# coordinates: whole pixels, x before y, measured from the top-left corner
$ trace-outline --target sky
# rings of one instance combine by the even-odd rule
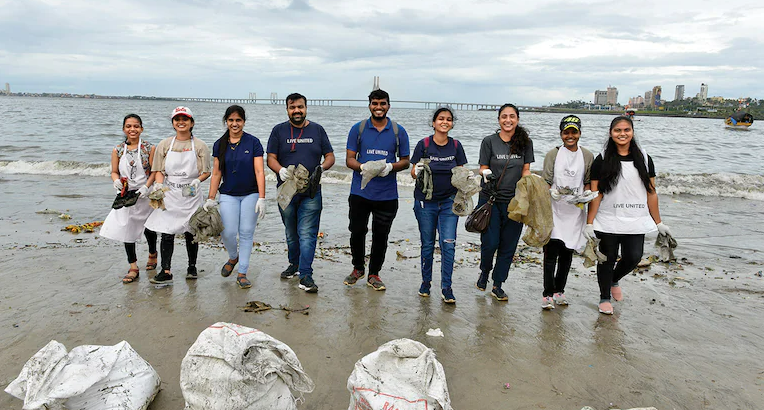
[[[709,96],[764,98],[764,4],[752,1],[663,0],[659,1],[552,1],[466,0],[460,1],[402,0],[189,0],[181,1],[151,0],[0,0],[0,86],[10,82],[12,92],[60,92],[85,94],[190,97],[246,98],[253,92],[260,98],[299,92],[310,98],[365,99],[376,75],[393,100],[522,104],[539,106],[572,100],[593,101],[594,90],[618,87],[620,104],[660,84],[664,99],[673,101],[676,84],[685,84],[685,97],[695,96],[703,82],[709,84]]]

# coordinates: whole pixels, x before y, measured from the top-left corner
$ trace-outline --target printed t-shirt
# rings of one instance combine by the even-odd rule
[[[284,167],[301,164],[312,174],[317,166],[321,163],[322,156],[334,151],[323,127],[317,123],[310,121],[307,126],[300,128],[293,127],[291,123],[288,121],[277,125],[273,128],[267,144],[267,153],[276,154],[278,162]],[[283,183],[277,173],[277,187]]]
[[[197,158],[197,168],[200,175],[211,171],[211,154],[208,145],[195,136],[190,139],[182,141],[176,139],[173,145],[173,152],[179,152],[190,151],[192,147],[191,141],[193,140]],[[170,137],[161,141],[156,147],[152,168],[152,172],[164,172],[165,159],[171,144],[174,137]]]
[[[259,157],[261,161],[264,154],[263,148],[259,139],[250,134],[244,132],[238,144],[228,144],[225,154],[225,173],[223,174],[222,183],[219,189],[219,193],[234,196],[244,196],[259,192],[255,173],[254,164],[255,158]],[[213,157],[220,158],[220,154],[219,150],[221,141],[217,140],[213,146]]]
[[[533,143],[530,139],[525,151],[519,154],[510,154],[510,142],[504,142],[497,133],[495,133],[484,138],[481,144],[479,159],[480,166],[487,165],[497,179],[502,178],[496,197],[496,202],[509,202],[515,195],[515,186],[522,176],[523,165],[535,162],[533,150]],[[480,194],[482,198],[490,195],[485,184]],[[503,170],[505,176],[501,177]],[[506,164],[506,172],[504,170]]]
[[[602,166],[604,161],[601,153],[594,160],[591,167],[591,180],[599,181],[601,178]],[[648,176],[652,178],[656,176],[656,174],[653,161],[650,155],[648,155]],[[633,158],[630,156],[623,156],[617,155],[617,158],[622,162],[633,162]]]
[[[398,151],[401,158],[410,156],[409,138],[405,129],[398,123],[398,136],[399,146],[396,148],[396,140],[389,117],[387,123],[381,133],[372,124],[371,118],[366,121],[366,128],[363,132],[359,147],[358,140],[358,132],[361,122],[355,124],[349,131],[346,149],[359,153],[357,158],[360,163],[383,159],[390,164],[398,161]],[[376,177],[371,179],[364,189],[360,188],[362,178],[359,171],[354,171],[350,194],[358,195],[367,199],[376,201],[393,200],[398,198],[396,171],[391,171],[386,177]]]
[[[435,143],[433,137],[430,135],[427,150],[427,156],[431,161],[429,164],[433,177],[433,187],[432,200],[437,201],[445,199],[456,194],[457,189],[451,184],[452,168],[466,164],[467,160],[462,144],[456,143],[454,139],[449,136],[447,142],[444,146],[440,146]],[[412,164],[419,163],[424,154],[424,147],[425,139],[418,141],[411,159]],[[414,193],[415,200],[420,201],[425,201],[425,194],[419,188],[415,188]]]

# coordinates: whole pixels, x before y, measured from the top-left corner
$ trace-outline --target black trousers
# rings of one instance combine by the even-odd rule
[[[625,276],[635,269],[642,258],[644,247],[645,234],[614,234],[594,231],[600,240],[600,250],[607,258],[606,262],[597,264],[597,275],[601,300],[611,300],[610,288]],[[620,249],[621,258],[616,265],[616,260]]]
[[[161,266],[163,270],[170,271],[171,269],[171,261],[174,250],[174,241],[175,235],[171,234],[162,233],[160,245],[161,259]],[[198,254],[199,244],[193,242],[193,235],[189,232],[185,232],[184,234],[186,242],[186,248],[189,262],[189,266],[195,266],[196,264]]]
[[[155,254],[157,251],[157,233],[146,228],[144,230],[144,235],[147,241],[149,249],[149,254]],[[125,248],[127,255],[128,263],[132,264],[137,261],[136,247],[135,243],[125,243]]]
[[[398,209],[398,200],[377,201],[369,200],[360,196],[350,194],[349,199],[349,219],[350,243],[352,259],[352,263],[355,269],[364,270],[365,264],[365,238],[368,231],[368,225],[369,217],[372,216],[372,241],[369,271],[369,275],[378,275],[384,262],[388,239],[392,224]]]
[[[567,248],[562,240],[556,239],[551,239],[543,248],[544,252],[543,275],[543,284],[544,288],[543,293],[543,297],[551,296],[555,293],[564,293],[568,275],[570,270],[574,251]],[[555,267],[557,270],[555,276]]]

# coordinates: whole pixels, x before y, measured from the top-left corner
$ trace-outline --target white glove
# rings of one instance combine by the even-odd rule
[[[417,178],[424,168],[424,164],[420,162],[420,163],[415,164],[414,169],[414,173]]]
[[[164,188],[164,187],[163,183],[160,183],[158,182],[153,185],[153,191],[163,190]]]
[[[141,186],[137,191],[140,196],[143,197],[147,196],[149,188],[145,185],[141,185]]]
[[[483,181],[484,183],[488,183],[488,178],[491,174],[492,176],[492,171],[490,169],[486,169],[482,171]]]
[[[286,181],[288,179],[292,178],[293,174],[293,170],[291,173],[288,168],[289,167],[282,167],[279,171],[278,173],[280,178],[282,182]]]
[[[198,179],[193,179],[190,184],[194,189],[198,189],[198,188],[201,183],[202,182]]]
[[[599,196],[599,191],[595,191],[585,190],[582,194],[578,201],[581,203],[588,203]]]
[[[661,222],[657,224],[657,228],[660,235],[671,235],[671,231],[670,231],[669,227]]]
[[[386,162],[384,170],[383,168],[378,175],[380,177],[386,177],[392,171],[393,167],[394,166],[390,163],[387,163]]]
[[[204,211],[210,212],[210,209],[215,208],[218,206],[218,202],[216,200],[212,199],[207,199],[204,204],[203,207]]]
[[[584,236],[588,239],[596,239],[596,235],[594,231],[593,224],[587,224],[584,230]]]
[[[255,210],[255,211],[258,215],[258,221],[262,220],[264,217],[266,212],[265,199],[263,198],[259,198],[256,203]]]
[[[550,195],[553,200],[558,201],[560,200],[562,196],[559,191],[555,188],[550,188]]]
[[[123,185],[120,179],[117,179],[113,181],[113,186],[115,190],[120,191],[122,190],[123,186]]]

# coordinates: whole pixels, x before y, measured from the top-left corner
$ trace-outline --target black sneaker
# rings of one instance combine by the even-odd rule
[[[172,284],[173,279],[173,275],[166,272],[164,271],[166,270],[161,270],[160,272],[153,277],[149,279],[150,282],[156,284],[161,284],[168,283]]]
[[[485,291],[487,287],[488,279],[488,273],[486,272],[481,272],[476,284],[476,287],[481,291]]]
[[[283,271],[282,270],[281,275],[280,274],[281,279],[289,279],[293,278],[296,274],[298,270],[298,266],[296,264],[292,264],[290,263],[288,267]]]
[[[343,283],[346,285],[350,286],[354,285],[357,281],[365,276],[365,272],[362,270],[354,269],[351,273],[351,274],[346,277]]]
[[[318,289],[317,285],[313,282],[312,276],[308,275],[300,279],[299,286],[299,288],[307,292],[308,293],[317,293]]]
[[[456,303],[456,300],[454,296],[451,288],[450,287],[448,288],[442,289],[442,298],[444,302],[448,304],[452,304]]]
[[[187,272],[186,279],[189,280],[193,280],[198,278],[198,275],[197,270],[195,266],[190,266],[187,268]]]
[[[422,282],[419,289],[418,294],[419,296],[424,297],[429,297],[431,292],[430,293],[430,289],[431,285],[430,282]]]
[[[374,275],[370,274],[367,281],[367,286],[371,287],[376,291],[384,291],[386,288],[384,284],[378,275]]]
[[[506,293],[500,288],[498,288],[494,287],[491,292],[492,296],[499,301],[508,301],[508,297]]]

